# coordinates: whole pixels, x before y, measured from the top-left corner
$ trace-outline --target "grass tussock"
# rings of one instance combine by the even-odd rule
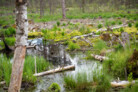
[[[92,72],[93,76],[89,73],[88,75],[86,72],[78,72],[75,76],[75,78],[73,75],[69,75],[64,78],[65,86],[67,89],[78,91],[85,91],[83,92],[87,91],[86,92],[90,91],[94,92],[98,92],[102,91],[103,92],[107,92],[109,90],[110,86],[110,81],[107,75],[106,75],[101,72],[97,72],[99,71],[95,72],[94,71]]]
[[[35,61],[34,57],[30,56],[27,56],[25,60],[23,75],[23,81],[26,82],[31,83],[35,83],[37,80],[37,78],[32,75],[35,73]],[[9,85],[11,73],[12,67],[11,59],[6,57],[7,56],[1,55],[0,57],[3,57],[1,58],[0,59],[0,81],[6,81],[6,82],[7,87]],[[42,57],[36,57],[37,71],[38,72],[40,72],[45,71],[49,69],[50,68],[48,67],[52,65]]]

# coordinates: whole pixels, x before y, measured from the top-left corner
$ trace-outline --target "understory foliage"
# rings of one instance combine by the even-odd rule
[[[6,85],[8,86],[10,81],[11,72],[12,68],[12,63],[11,59],[6,57],[6,56],[1,54],[0,59],[0,81],[6,81]],[[35,61],[34,57],[31,56],[27,56],[25,60],[23,75],[23,81],[26,82],[31,83],[35,83],[37,78],[32,75],[35,73]],[[42,57],[36,57],[36,60],[37,72],[41,72],[49,69],[49,65],[50,66],[52,65]]]
[[[127,49],[121,48],[117,48],[120,50],[117,50],[114,52],[107,54],[107,57],[109,57],[109,59],[104,61],[103,65],[105,70],[108,70],[106,71],[112,74],[110,75],[113,75],[116,79],[117,77],[124,78],[126,74],[125,73],[126,70],[125,70],[127,67],[128,60],[132,55],[135,47],[137,50],[137,45],[135,46],[132,45],[130,49],[130,47],[125,48]]]

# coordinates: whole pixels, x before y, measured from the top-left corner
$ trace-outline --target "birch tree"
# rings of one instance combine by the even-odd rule
[[[66,19],[66,9],[65,4],[65,0],[62,0],[62,15],[63,19]]]
[[[22,82],[22,78],[24,63],[26,52],[27,39],[28,35],[28,27],[27,12],[27,0],[16,0],[15,5],[16,3],[16,42],[15,46],[16,48],[14,54],[14,61],[12,67],[12,71],[10,83],[9,87],[8,92],[20,92],[21,82]]]

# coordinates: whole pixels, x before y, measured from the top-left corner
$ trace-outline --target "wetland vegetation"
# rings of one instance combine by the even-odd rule
[[[23,66],[22,75],[22,79],[21,92],[137,92],[138,88],[138,22],[138,5],[136,0],[75,0],[53,0],[29,0],[28,10],[25,12],[29,13],[25,16],[28,16],[27,37],[27,44],[22,45],[26,47],[26,51],[24,56],[20,56],[21,52],[17,54],[17,56],[15,59],[15,55],[16,49],[21,46],[17,44],[19,40],[17,35],[23,35],[18,32],[21,26],[18,26],[24,22],[20,23],[17,20],[15,5],[17,9],[18,8],[13,1],[8,0],[6,1],[2,0],[0,4],[0,92],[7,92],[8,88],[9,88],[12,75],[13,63],[17,57],[25,58]],[[64,70],[63,67],[73,65],[74,65],[75,69],[76,70],[72,69],[69,71]],[[44,71],[51,72],[47,74],[40,77],[35,76],[35,74],[44,73]],[[56,73],[52,73],[58,69],[62,71]],[[21,39],[25,39],[21,37]],[[66,3],[62,2],[65,1]],[[66,8],[64,6],[65,4]]]

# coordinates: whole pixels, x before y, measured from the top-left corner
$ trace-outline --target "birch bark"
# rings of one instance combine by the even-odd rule
[[[26,53],[26,49],[28,34],[28,27],[27,12],[27,0],[16,0],[16,45],[15,43],[16,48],[14,54],[14,61],[12,67],[12,71],[10,83],[9,87],[8,92],[20,92],[20,90],[22,79],[23,70],[25,57]]]

